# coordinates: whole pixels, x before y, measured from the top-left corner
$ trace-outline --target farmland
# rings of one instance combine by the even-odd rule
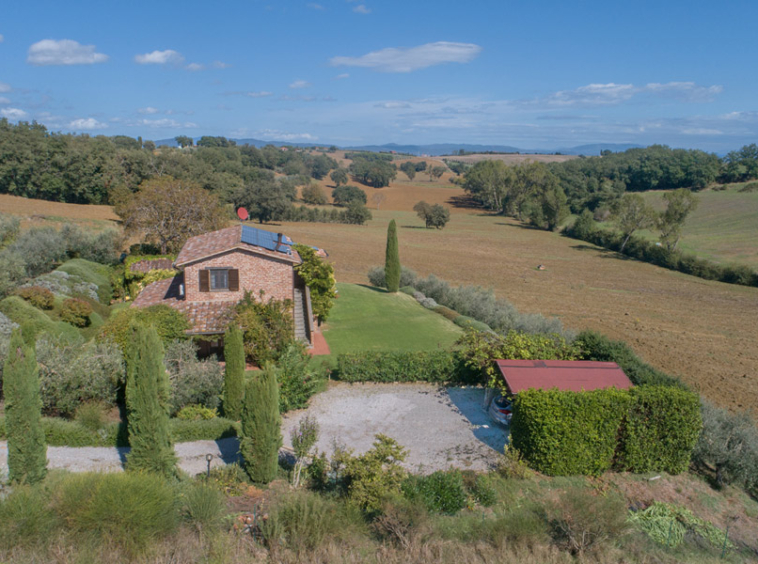
[[[281,229],[295,239],[327,249],[339,282],[366,283],[366,271],[372,266],[383,264],[387,221],[394,218],[398,221],[401,262],[423,275],[433,273],[454,283],[476,284],[494,289],[497,294],[512,301],[520,310],[558,316],[567,327],[577,330],[591,328],[628,342],[642,357],[656,367],[679,376],[722,407],[758,409],[758,289],[703,280],[636,261],[620,258],[614,253],[553,233],[532,229],[506,217],[489,215],[475,209],[453,207],[451,223],[442,231],[428,230],[410,209],[419,200],[450,205],[451,199],[464,195],[461,189],[448,181],[449,173],[433,183],[421,172],[412,183],[400,172],[396,181],[384,189],[365,188],[374,219],[364,226],[300,223],[271,224],[270,229]],[[47,215],[108,221],[107,207],[66,205],[15,198],[12,210],[2,200],[2,209],[30,218],[44,205]],[[709,212],[705,199],[687,227],[696,230],[699,214]],[[378,210],[371,200],[374,194],[385,195]],[[535,270],[538,264],[546,265],[543,271]],[[713,193],[714,201],[724,193]],[[751,227],[747,218],[742,227]]]

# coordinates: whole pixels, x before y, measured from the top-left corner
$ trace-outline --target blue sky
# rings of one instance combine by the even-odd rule
[[[681,0],[619,2],[607,1],[466,1],[362,0],[175,2],[166,0],[119,2],[29,2],[7,2],[0,17],[0,116],[13,121],[36,120],[55,130],[161,139],[182,135],[211,135],[347,145],[370,143],[497,143],[527,148],[558,148],[587,143],[658,143],[723,152],[758,140],[758,68],[755,41],[758,2]]]

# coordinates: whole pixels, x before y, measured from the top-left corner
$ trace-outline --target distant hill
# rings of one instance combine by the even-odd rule
[[[495,145],[455,143],[446,143],[419,145],[389,143],[380,145],[338,146],[340,149],[347,150],[381,152],[394,152],[419,156],[424,155],[433,156],[452,155],[461,150],[467,153],[485,153],[489,152],[504,153],[537,154],[554,154],[595,156],[600,155],[601,150],[610,150],[614,152],[622,152],[631,148],[639,148],[643,146],[634,144],[604,143],[589,144],[572,147],[555,149],[525,149],[504,145]],[[252,138],[232,139],[239,145],[249,145],[260,147],[268,145],[301,147],[324,146],[331,146],[331,143],[296,143],[284,141],[268,141]],[[154,141],[157,146],[178,146],[174,138]],[[199,137],[193,140],[197,141]]]

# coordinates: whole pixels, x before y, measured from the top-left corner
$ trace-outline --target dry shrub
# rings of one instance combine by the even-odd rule
[[[497,472],[503,477],[507,479],[514,479],[521,480],[528,479],[534,476],[534,472],[529,468],[525,459],[517,449],[507,444],[504,449],[504,455],[499,458],[497,465]]]
[[[583,488],[574,487],[569,489],[547,508],[547,514],[552,530],[554,540],[559,547],[574,555],[581,554],[625,535],[628,531],[627,510],[624,498],[615,494],[595,494]]]
[[[407,549],[413,544],[427,537],[430,531],[428,514],[423,505],[403,498],[396,497],[384,501],[374,522],[373,527],[380,537],[399,547]]]

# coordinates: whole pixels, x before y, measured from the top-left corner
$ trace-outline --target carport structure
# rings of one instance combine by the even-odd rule
[[[620,389],[630,389],[633,385],[618,364],[612,362],[582,361],[532,360],[496,360],[496,364],[505,384],[508,394],[513,395],[528,389],[548,389],[557,388],[564,391],[589,391],[614,387]]]

